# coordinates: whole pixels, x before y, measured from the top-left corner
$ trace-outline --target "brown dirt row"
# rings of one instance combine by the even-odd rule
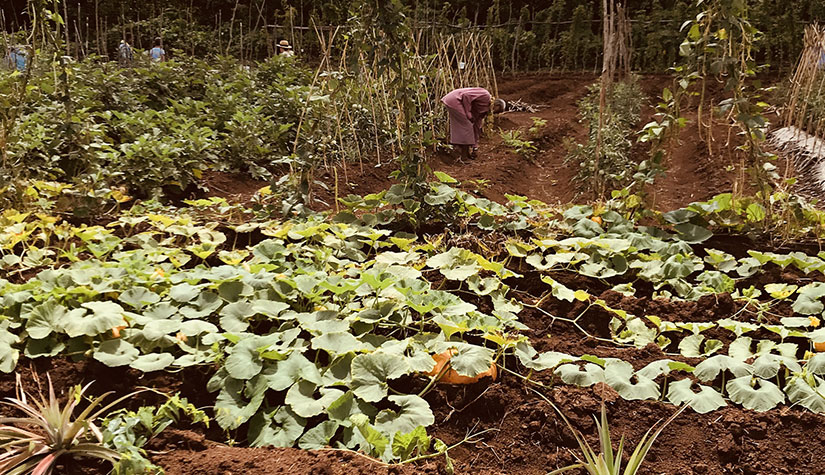
[[[597,76],[590,74],[556,76],[543,73],[500,78],[498,95],[507,100],[519,100],[538,107],[537,112],[507,112],[495,118],[495,122],[484,131],[477,159],[463,163],[457,159],[457,152],[430,152],[428,163],[433,170],[442,171],[463,182],[477,181],[475,188],[483,197],[502,202],[507,194],[523,195],[549,203],[567,203],[588,197],[579,196],[581,188],[574,180],[577,164],[565,162],[569,143],[583,143],[587,136],[586,126],[580,122],[578,103],[588,93],[587,86],[597,81]],[[719,193],[730,191],[734,176],[729,163],[725,139],[729,127],[720,124],[710,150],[699,136],[694,114],[688,104],[686,115],[690,122],[673,145],[666,167],[666,174],[658,179],[651,190],[656,208],[665,211],[679,208],[695,201],[707,199]],[[339,167],[339,197],[350,193],[363,194],[381,191],[394,183],[389,174],[395,169],[390,165],[377,166],[366,162],[360,165],[350,164],[346,172]],[[524,136],[529,136],[527,129],[533,125],[533,116],[545,120],[546,124],[532,139],[539,150],[531,160],[526,159],[504,144],[501,135],[501,131],[520,130]],[[650,103],[643,108],[639,127],[651,120],[655,111],[653,106],[665,87],[672,87],[672,77],[664,75],[641,76],[640,84]],[[334,201],[333,192],[315,188],[321,200],[319,208],[329,208]],[[648,148],[640,144],[633,147],[632,158],[638,162],[647,158]],[[334,172],[321,169],[319,178],[332,190],[334,183]]]

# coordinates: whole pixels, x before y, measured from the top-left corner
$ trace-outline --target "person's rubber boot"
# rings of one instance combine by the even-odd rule
[[[463,146],[460,146],[459,151],[457,162],[463,164],[471,160],[471,147],[467,145]]]
[[[478,154],[478,147],[473,147],[470,152],[469,157],[470,160],[474,160],[477,158]]]

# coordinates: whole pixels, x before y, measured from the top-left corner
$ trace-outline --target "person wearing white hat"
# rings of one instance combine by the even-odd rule
[[[278,54],[286,57],[290,57],[294,56],[294,52],[288,41],[284,39],[279,42],[278,47]]]
[[[118,47],[118,54],[119,62],[121,66],[127,66],[131,65],[133,58],[133,48],[125,38],[123,40],[122,38]]]

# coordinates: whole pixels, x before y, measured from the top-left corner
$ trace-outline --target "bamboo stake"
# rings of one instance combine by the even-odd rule
[[[100,34],[101,26],[99,16],[99,0],[95,0],[95,33],[97,53],[99,57],[102,55],[102,51]]]
[[[230,20],[229,40],[225,51],[225,55],[229,55],[230,50],[233,38],[234,24],[236,13],[240,0],[236,0],[235,6],[232,11],[232,16]]]
[[[70,56],[70,31],[68,13],[68,3],[64,0],[63,5],[64,9],[63,13],[64,19],[64,24],[65,46],[65,52],[66,56]]]

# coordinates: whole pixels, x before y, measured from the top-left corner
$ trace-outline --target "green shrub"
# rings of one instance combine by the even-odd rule
[[[290,162],[297,123],[304,116],[302,155],[313,167],[321,153],[341,145],[330,138],[328,127],[317,127],[330,121],[325,101],[313,98],[305,112],[312,74],[308,69],[287,58],[271,58],[255,68],[242,67],[234,58],[217,58],[211,61],[183,57],[176,60],[153,64],[140,57],[132,68],[123,69],[111,63],[88,60],[64,65],[42,63],[33,70],[27,93],[21,104],[19,118],[8,133],[7,158],[0,172],[0,188],[30,179],[47,179],[82,184],[89,188],[125,185],[138,196],[159,196],[164,186],[175,185],[184,188],[197,182],[199,172],[208,169],[249,172],[257,178],[269,178],[281,164]],[[8,95],[22,82],[20,77],[4,70],[0,83],[0,96]]]
[[[588,140],[583,144],[569,143],[565,161],[579,165],[575,180],[585,186],[591,185],[595,175],[604,186],[604,191],[621,188],[629,184],[636,169],[636,165],[631,156],[634,131],[639,120],[641,107],[645,97],[636,80],[632,79],[614,84],[607,97],[608,109],[601,128],[602,144],[597,162],[597,139],[599,127],[599,106],[600,90],[598,84],[589,87],[590,92],[579,104],[581,120],[589,126]]]

